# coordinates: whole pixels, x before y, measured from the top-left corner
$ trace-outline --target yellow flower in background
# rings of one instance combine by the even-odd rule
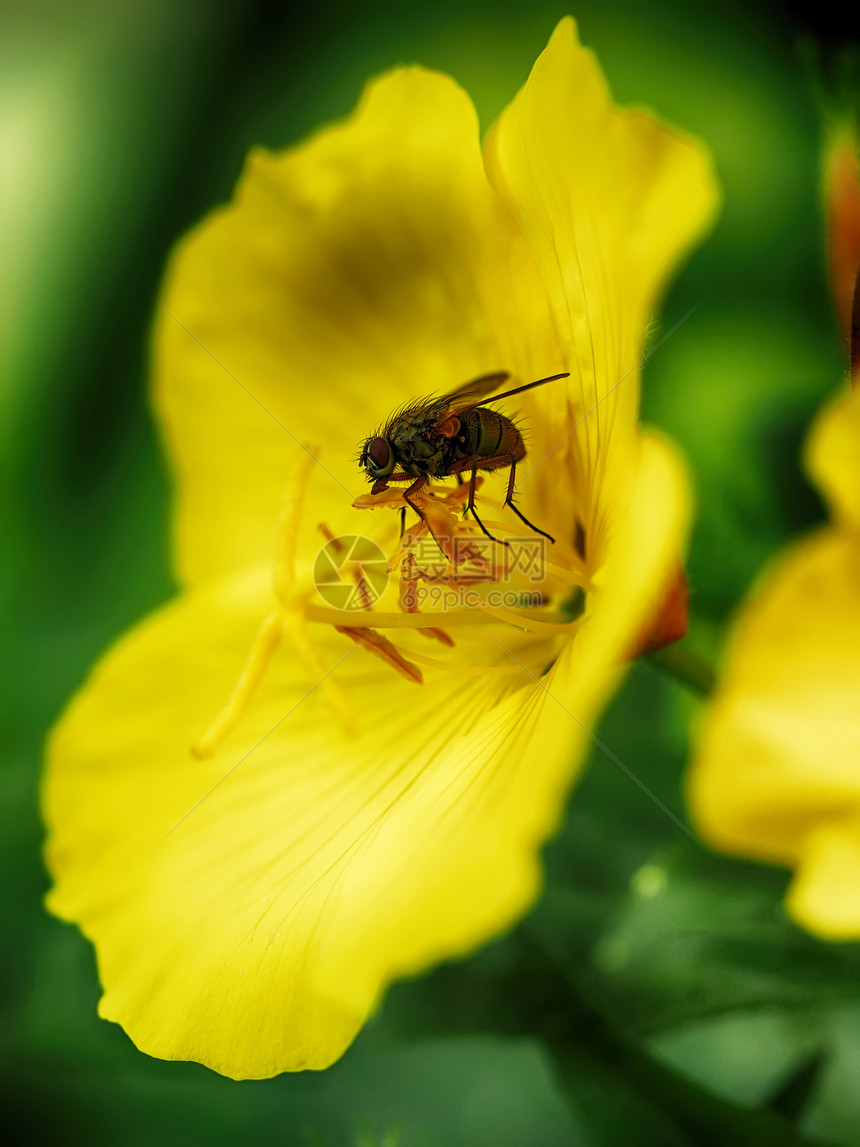
[[[857,128],[842,119],[829,129],[821,168],[833,302],[846,338],[847,358],[855,389],[836,398],[819,415],[806,442],[805,467],[829,506],[831,525],[791,547],[742,611],[728,651],[719,687],[706,716],[688,784],[692,812],[704,837],[718,849],[794,868],[786,904],[791,915],[809,930],[829,939],[860,939],[860,392],[858,366],[860,343],[858,275],[860,268],[860,172]]]
[[[791,866],[796,870],[786,903],[792,916],[811,931],[832,939],[860,938],[860,390],[841,396],[822,412],[807,444],[807,468],[830,505],[834,524],[793,547],[743,610],[728,653],[722,680],[705,721],[689,784],[691,806],[699,828],[709,843],[732,853]]]
[[[118,642],[75,698],[51,738],[45,794],[52,911],[77,923],[95,944],[104,993],[99,1010],[152,1056],[197,1060],[237,1079],[326,1066],[342,1054],[393,978],[467,951],[513,922],[532,902],[540,885],[538,850],[553,830],[588,744],[587,733],[675,579],[690,507],[684,471],[670,445],[637,429],[639,373],[645,333],[667,275],[712,216],[717,192],[704,149],[642,113],[615,110],[598,67],[566,19],[483,145],[470,99],[449,78],[417,68],[395,71],[370,84],[352,118],[284,154],[252,153],[232,204],[216,212],[180,245],[169,270],[155,340],[155,403],[176,477],[175,552],[181,595]],[[515,399],[528,434],[528,456],[518,472],[519,501],[527,517],[556,538],[536,575],[511,568],[513,546],[478,553],[483,538],[455,488],[423,492],[421,508],[465,553],[432,574],[425,528],[413,524],[398,541],[397,491],[370,501],[355,461],[356,445],[396,407],[500,369],[518,385],[565,370],[570,376]],[[349,534],[376,539],[394,574],[377,601],[351,542],[343,557],[357,567],[358,609],[343,608],[313,586],[322,544],[337,548]],[[529,535],[502,505],[505,475],[488,476],[479,493],[481,515],[497,534]],[[419,611],[408,591],[435,578],[454,599]],[[577,590],[586,601],[579,617],[569,607]]]

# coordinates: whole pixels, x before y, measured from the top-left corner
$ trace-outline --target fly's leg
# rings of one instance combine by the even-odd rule
[[[511,455],[510,473],[505,503],[531,530],[544,537],[554,544],[556,540],[550,535],[537,527],[524,516],[514,503],[513,498],[516,470],[516,460]]]
[[[465,481],[463,477],[461,472],[457,471],[455,475],[458,487],[461,487]],[[468,512],[468,505],[463,510],[463,518],[465,518]]]
[[[476,488],[477,466],[473,466],[469,486],[469,495],[466,510],[472,512],[475,520],[484,534],[492,541],[496,542],[501,545],[508,546],[509,542],[501,540],[493,536],[485,527],[478,514],[474,503]]]
[[[401,508],[400,521],[400,537],[402,541],[405,531],[406,510],[405,506]]]
[[[411,500],[410,495],[415,493],[419,490],[426,484],[427,480],[426,476],[420,475],[402,495],[405,502],[412,508],[427,527],[428,531],[447,560],[450,560],[444,549],[441,545],[423,511]]]
[[[416,513],[421,520],[426,522],[425,516],[422,510],[411,500],[410,495],[416,493],[425,485],[427,480],[425,476],[421,475],[405,490],[402,496],[404,500]]]

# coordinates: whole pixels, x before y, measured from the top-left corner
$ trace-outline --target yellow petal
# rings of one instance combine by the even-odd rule
[[[730,647],[720,688],[706,717],[689,782],[691,806],[703,835],[717,847],[743,855],[789,864],[805,863],[808,835],[860,808],[860,543],[830,529],[802,543],[787,554],[742,613]]]
[[[676,561],[689,520],[689,489],[680,459],[664,441],[651,436],[642,439],[633,496],[614,539],[601,588],[585,624],[542,680],[511,693],[494,713],[479,716],[468,743],[482,746],[469,771],[435,808],[422,816],[421,828],[394,821],[386,850],[373,853],[375,876],[357,866],[348,873],[340,923],[351,939],[331,940],[331,980],[345,988],[360,988],[365,999],[379,981],[380,960],[392,960],[387,976],[421,969],[433,960],[464,952],[517,918],[537,893],[539,876],[534,854],[558,822],[564,797],[590,744],[597,717],[624,670],[624,655],[638,626],[655,606]],[[527,663],[515,631],[503,627],[483,640],[503,655],[501,664]],[[388,911],[382,918],[376,908],[380,887],[392,871],[408,874],[387,884]],[[375,922],[374,934],[386,957],[362,935],[371,916]],[[421,875],[420,893],[411,881]]]
[[[649,114],[616,109],[594,55],[579,45],[574,20],[563,19],[520,93],[503,114],[486,141],[485,157],[489,178],[518,220],[539,264],[571,377],[572,426],[584,418],[569,448],[581,480],[582,504],[593,504],[587,528],[592,535],[613,502],[612,492],[590,497],[605,480],[605,467],[626,467],[635,448],[640,363],[644,337],[658,295],[674,265],[713,217],[718,196],[709,156],[702,145],[666,127]],[[543,422],[551,422],[555,396],[548,387],[533,399]]]
[[[787,896],[787,906],[792,916],[807,929],[827,939],[844,940],[860,938],[860,817],[856,816],[843,821],[825,824],[811,832],[804,846],[801,862]]]
[[[623,653],[674,566],[688,510],[684,478],[671,451],[656,439],[644,439],[632,500],[614,541],[604,580],[574,641],[539,637],[504,626],[458,630],[456,650],[439,650],[438,657],[507,671],[467,677],[429,665],[418,687],[324,626],[309,626],[322,665],[342,686],[360,726],[352,738],[342,733],[321,683],[282,645],[241,721],[208,760],[188,754],[229,692],[259,624],[272,608],[266,568],[190,592],[145,622],[108,653],[51,737],[45,795],[53,911],[77,922],[95,942],[103,987],[101,1014],[122,1024],[139,1047],[155,1056],[198,1060],[237,1079],[328,1065],[341,1054],[391,978],[468,950],[517,919],[539,888],[538,849],[557,823],[565,795],[590,744],[588,732],[622,670]]]
[[[285,1070],[326,1066],[343,1052],[389,976],[470,946],[520,913],[537,887],[536,847],[554,822],[572,772],[571,747],[581,731],[548,697],[539,678],[553,654],[549,642],[507,631],[506,643],[526,669],[477,679],[430,669],[418,688],[326,627],[312,627],[325,667],[334,671],[359,719],[358,738],[346,740],[318,683],[287,650],[276,656],[242,722],[208,761],[196,760],[188,751],[227,692],[269,602],[265,570],[253,576],[190,594],[143,624],[109,653],[52,738],[46,793],[50,865],[57,878],[51,909],[76,921],[95,942],[105,991],[100,1013],[121,1023],[139,1047],[155,1056],[196,1059],[234,1077],[263,1077]],[[458,632],[457,657],[511,666],[506,650],[485,636],[479,644]]]
[[[353,117],[285,153],[252,152],[232,205],[215,212],[179,246],[167,275],[155,339],[155,398],[177,479],[177,565],[185,583],[269,560],[281,492],[304,444],[314,444],[321,466],[310,490],[310,521],[330,518],[333,502],[347,506],[367,486],[355,460],[358,444],[398,406],[429,392],[442,392],[488,371],[506,369],[529,380],[558,367],[559,355],[546,300],[522,240],[488,186],[480,150],[477,116],[467,94],[445,76],[410,67],[370,83]]]
[[[860,533],[860,386],[834,400],[819,414],[806,445],[806,466],[811,476],[830,505],[833,518]]]

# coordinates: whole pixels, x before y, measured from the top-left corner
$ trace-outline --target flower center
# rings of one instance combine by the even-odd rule
[[[469,665],[456,656],[453,632],[463,626],[510,625],[554,640],[572,634],[581,621],[565,607],[573,593],[588,593],[590,581],[581,552],[561,540],[551,545],[544,536],[524,536],[520,526],[482,516],[483,524],[505,540],[492,539],[465,515],[469,486],[426,486],[406,503],[402,493],[390,487],[380,494],[362,495],[353,504],[357,510],[401,510],[401,534],[388,558],[388,574],[397,577],[396,608],[377,609],[360,562],[344,562],[341,575],[355,580],[350,610],[318,603],[313,582],[298,580],[296,569],[297,539],[306,489],[314,459],[309,454],[300,464],[287,488],[277,534],[274,571],[275,608],[262,622],[229,701],[191,751],[198,757],[208,756],[239,722],[282,638],[317,679],[346,731],[353,731],[356,719],[340,684],[326,668],[308,632],[309,624],[326,624],[376,656],[409,681],[423,684],[422,665],[472,675],[517,672],[520,665]],[[412,631],[440,644],[447,656],[431,657],[396,643],[394,636]],[[403,526],[406,509],[418,510],[421,518],[407,531]],[[328,545],[337,550],[339,541],[323,522],[319,528]]]

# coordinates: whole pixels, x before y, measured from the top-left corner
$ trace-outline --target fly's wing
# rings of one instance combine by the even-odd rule
[[[446,437],[452,428],[452,416],[522,392],[562,378],[569,377],[568,371],[529,383],[501,393],[491,393],[511,377],[508,372],[496,372],[479,377],[467,383],[432,403],[432,408],[436,418],[436,429]]]
[[[480,404],[483,397],[502,384],[510,377],[509,372],[501,371],[481,376],[466,383],[448,393],[438,396],[433,395],[405,404],[389,416],[386,428],[390,427],[394,419],[427,423],[432,426],[434,422],[443,423],[460,409],[471,408]]]
[[[445,395],[440,402],[444,404],[445,415],[455,414],[459,410],[477,405],[484,397],[503,384],[510,376],[508,372],[500,371],[481,376],[466,383]]]
[[[455,413],[461,413],[535,388],[556,380],[569,377],[569,372],[564,372],[525,384],[509,390],[483,397],[486,392],[493,389],[510,376],[506,373],[486,376],[455,392],[453,396],[449,396],[448,401],[454,396],[458,397],[458,404],[453,407],[449,405],[445,411],[445,416]],[[481,387],[477,390],[470,389],[477,386]],[[485,381],[490,384],[484,386]]]
[[[510,377],[508,372],[501,371],[487,374],[474,379],[433,401],[428,407],[435,419],[435,430],[447,438],[457,431],[458,424],[454,418],[458,411],[474,408],[485,400],[484,396],[500,386]]]

